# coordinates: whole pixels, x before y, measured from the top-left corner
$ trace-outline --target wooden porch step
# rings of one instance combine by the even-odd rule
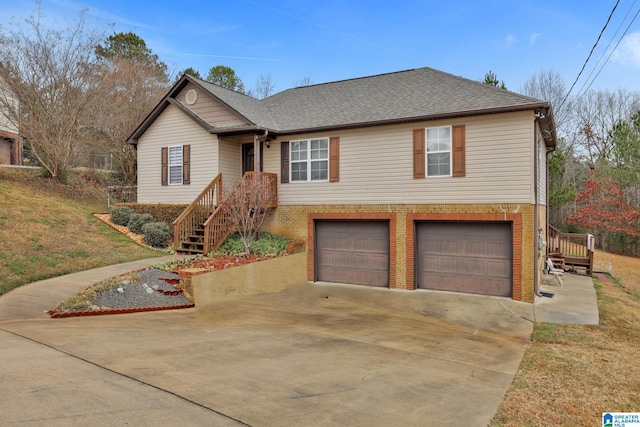
[[[554,266],[554,268],[556,268],[564,270],[565,268],[565,259],[563,255],[559,253],[549,253],[548,257],[552,262]]]
[[[183,247],[176,250],[176,253],[181,254],[186,254],[190,255],[197,254],[203,254],[204,252],[202,247],[198,248],[185,248]]]
[[[589,276],[592,274],[591,267],[591,263],[589,258],[577,257],[570,257],[568,256],[564,258],[565,266],[576,268],[584,268]]]

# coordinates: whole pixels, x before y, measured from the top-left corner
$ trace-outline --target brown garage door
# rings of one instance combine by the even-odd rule
[[[417,245],[416,254],[418,288],[501,296],[512,296],[512,232],[511,223],[445,222],[418,222],[416,226]]]
[[[321,281],[385,287],[389,285],[389,223],[384,221],[330,221],[315,221],[316,268],[316,280]]]

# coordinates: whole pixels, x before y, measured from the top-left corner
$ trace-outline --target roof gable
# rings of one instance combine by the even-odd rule
[[[175,96],[175,99],[188,109],[201,118],[210,125],[214,127],[233,127],[247,125],[251,125],[247,118],[243,116],[206,90],[200,85],[190,82]]]

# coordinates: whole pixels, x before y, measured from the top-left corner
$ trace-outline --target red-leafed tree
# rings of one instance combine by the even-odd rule
[[[584,189],[578,193],[576,200],[578,208],[576,213],[565,218],[565,223],[577,226],[592,232],[600,237],[600,241],[604,249],[607,233],[617,233],[633,237],[640,237],[640,212],[629,204],[618,180],[607,174],[592,170],[584,184]]]

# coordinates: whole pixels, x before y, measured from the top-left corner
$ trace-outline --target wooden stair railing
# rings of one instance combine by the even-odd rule
[[[593,235],[589,234],[564,233],[552,226],[549,226],[548,249],[548,256],[558,268],[572,268],[576,267],[585,268],[587,275],[591,275],[593,271],[593,261],[595,245],[595,240]]]
[[[222,178],[220,173],[214,180],[184,212],[174,223],[174,247],[177,253],[198,254],[207,254],[217,249],[234,229],[230,211],[226,207],[222,195]],[[269,209],[277,207],[277,174],[261,172],[258,176],[265,181],[267,194],[264,208]],[[243,180],[255,179],[255,173],[249,172],[244,175]],[[206,212],[211,212],[207,217],[202,216]]]
[[[174,229],[174,249],[179,253],[208,253],[204,244],[204,225],[207,220],[216,210],[222,200],[222,174],[218,174],[214,179],[186,209],[182,213],[173,223]]]

